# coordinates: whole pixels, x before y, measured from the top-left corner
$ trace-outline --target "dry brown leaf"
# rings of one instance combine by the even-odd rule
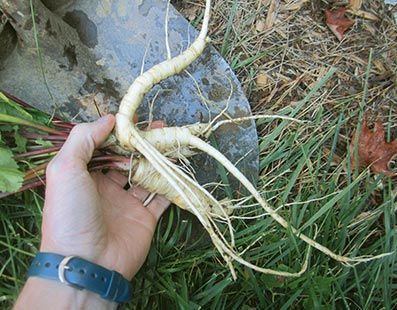
[[[259,6],[265,6],[265,7],[269,5],[270,4],[272,0],[260,0],[259,2]]]
[[[257,32],[261,32],[265,30],[266,25],[264,21],[262,20],[258,20],[255,25],[255,28]]]
[[[358,167],[366,167],[370,166],[371,171],[376,174],[382,173],[389,176],[397,176],[397,139],[389,143],[385,139],[385,133],[382,122],[379,120],[375,123],[374,130],[369,129],[368,127],[366,118],[364,118],[362,125],[361,132],[358,141]],[[354,152],[355,133],[354,131],[350,147],[352,162],[352,167],[356,167]]]
[[[272,0],[267,15],[265,25],[265,29],[268,30],[272,28],[274,24],[277,17],[278,12],[280,4],[280,1],[278,0]]]
[[[350,8],[353,10],[355,10],[355,11],[360,9],[362,5],[362,2],[364,1],[360,0],[350,0],[349,3]]]
[[[332,11],[328,10],[325,11],[327,25],[330,29],[335,35],[338,39],[340,42],[343,38],[344,34],[344,32],[354,24],[354,21],[351,20],[345,17],[346,8],[342,7],[337,10]]]
[[[269,79],[267,75],[268,74],[261,72],[263,73],[259,73],[256,78],[256,84],[258,88],[265,88],[267,85],[268,87]]]
[[[296,0],[294,1],[290,1],[289,3],[285,4],[282,5],[280,10],[283,11],[296,11],[300,10],[303,6],[305,4],[311,0]]]
[[[358,10],[348,9],[346,12],[362,18],[374,21],[379,21],[379,17],[372,13],[366,11],[360,10]]]
[[[200,10],[200,6],[195,5],[191,5],[183,9],[183,13],[185,17],[186,16],[189,21],[193,21],[198,15]]]
[[[377,74],[384,74],[390,71],[388,70],[387,70],[385,66],[381,60],[376,59],[372,61],[373,64],[376,69]]]

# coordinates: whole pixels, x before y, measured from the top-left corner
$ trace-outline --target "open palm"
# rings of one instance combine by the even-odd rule
[[[111,131],[114,125],[114,117],[107,116],[94,123],[78,125],[74,128],[62,149],[50,164],[47,170],[47,180],[46,195],[43,218],[41,251],[53,252],[69,256],[75,255],[97,263],[109,269],[116,270],[129,279],[138,271],[146,258],[157,222],[169,203],[164,197],[156,196],[145,208],[143,204],[149,193],[138,187],[124,190],[128,178],[115,171],[104,174],[100,172],[91,173],[87,172],[87,165],[95,148],[103,142]]]

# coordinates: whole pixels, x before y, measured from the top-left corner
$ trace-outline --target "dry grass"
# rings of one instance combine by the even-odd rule
[[[365,108],[378,116],[388,116],[391,107],[394,116],[397,112],[396,92],[397,78],[397,28],[394,22],[391,6],[385,6],[382,0],[364,2],[361,9],[372,16],[377,17],[377,21],[358,17],[348,13],[348,17],[354,20],[355,24],[347,33],[343,41],[339,42],[325,24],[324,9],[337,8],[348,1],[318,1],[296,0],[277,1],[271,0],[215,1],[213,6],[210,33],[214,45],[235,69],[238,76],[242,83],[254,111],[259,112],[267,110],[276,111],[297,101],[333,66],[339,70],[323,90],[329,94],[323,100],[323,105],[332,111],[342,98],[356,98],[350,106],[351,110],[358,107],[363,94],[363,78],[366,71],[370,49],[373,49],[372,65],[369,78],[368,93]],[[186,17],[194,22],[201,10],[202,5],[187,1],[177,1],[176,6]],[[234,15],[232,22],[227,21]]]
[[[397,27],[393,14],[397,11],[397,7],[385,5],[383,0],[367,1],[350,1],[351,9],[346,16],[355,21],[353,27],[347,31],[342,42],[339,42],[325,23],[325,9],[336,9],[342,6],[349,6],[349,1],[270,0],[226,1],[214,0],[210,29],[210,35],[213,44],[223,55],[235,70],[244,88],[254,113],[276,113],[288,106],[292,107],[333,67],[337,68],[336,72],[323,88],[310,113],[301,117],[310,118],[319,109],[324,109],[327,117],[323,119],[324,125],[336,119],[342,111],[347,111],[349,122],[342,126],[334,160],[339,164],[347,155],[347,147],[350,142],[352,133],[357,127],[363,114],[367,113],[372,121],[380,117],[389,131],[388,139],[397,138],[397,38]],[[200,23],[202,3],[197,4],[190,1],[176,1],[175,5],[180,12],[194,24]],[[269,134],[274,127],[269,126],[260,128],[260,138]],[[366,74],[371,50],[372,56],[366,85]],[[268,172],[263,170],[262,175]],[[329,151],[326,147],[324,153]]]

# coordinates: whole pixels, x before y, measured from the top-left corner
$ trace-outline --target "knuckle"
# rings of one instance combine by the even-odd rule
[[[71,161],[67,158],[58,155],[52,159],[47,166],[46,171],[46,178],[50,180],[53,179],[58,179],[63,176],[70,170],[71,166]]]
[[[76,140],[80,141],[81,145],[83,149],[91,150],[96,148],[95,141],[92,131],[90,128],[89,123],[83,123],[76,125],[71,131],[70,136],[77,138]]]
[[[82,132],[84,132],[86,128],[86,124],[82,123],[80,124],[78,124],[74,126],[70,132],[70,136],[76,136],[74,135],[78,136],[82,134],[84,133]]]
[[[59,174],[61,171],[62,170],[60,161],[58,157],[56,157],[52,159],[47,166],[46,171],[46,175],[47,179],[52,179],[55,175],[59,175]]]

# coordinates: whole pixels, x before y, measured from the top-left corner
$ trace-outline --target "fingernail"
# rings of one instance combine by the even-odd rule
[[[109,120],[111,116],[112,115],[108,114],[104,116],[103,116],[100,118],[98,120],[99,123],[107,123]]]

